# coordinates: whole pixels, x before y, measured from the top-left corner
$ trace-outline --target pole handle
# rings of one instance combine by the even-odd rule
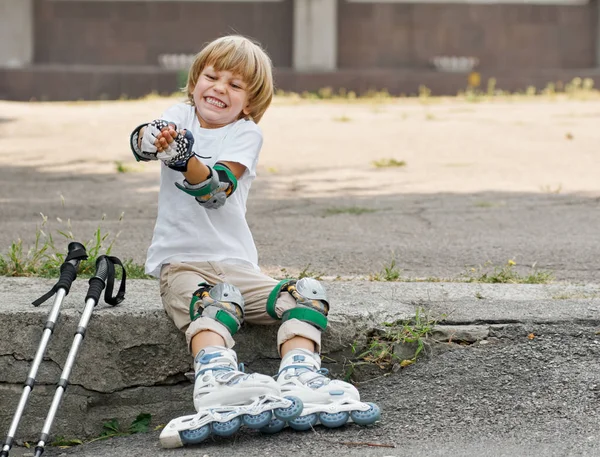
[[[124,299],[126,287],[126,270],[121,261],[118,257],[102,255],[96,260],[96,275],[89,280],[90,286],[85,300],[93,299],[96,305],[99,301],[103,290],[106,287],[104,299],[107,304],[115,306],[122,302]],[[115,264],[121,266],[122,272],[122,277],[120,286],[117,295],[113,296],[113,292],[115,276]]]
[[[45,294],[33,302],[32,301],[33,306],[38,307],[56,293],[57,290],[61,288],[65,289],[65,295],[68,295],[71,285],[76,278],[79,265],[81,261],[88,258],[85,247],[84,245],[78,242],[71,242],[68,246],[68,253],[63,263],[60,268],[60,276],[58,282]]]

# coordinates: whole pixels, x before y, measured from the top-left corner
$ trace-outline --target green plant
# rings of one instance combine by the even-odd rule
[[[348,366],[344,378],[349,381],[357,367],[366,364],[373,364],[383,370],[390,370],[395,364],[404,367],[413,364],[425,349],[426,341],[431,334],[437,322],[424,308],[420,307],[415,310],[415,315],[412,319],[382,324],[383,330],[370,337],[364,350],[359,353],[356,341],[351,347],[354,360],[347,361]],[[411,356],[405,358],[406,352],[399,349],[400,345],[408,346],[410,351],[414,351]]]
[[[311,265],[310,262],[299,274],[297,279],[308,278],[313,278],[318,280],[322,279],[322,277],[324,273],[320,273],[313,271],[309,270],[309,269]]]
[[[103,429],[100,436],[89,441],[92,442],[119,436],[127,436],[138,433],[145,433],[149,430],[149,426],[151,421],[151,415],[146,413],[141,413],[136,418],[129,426],[126,430],[122,428],[117,419],[111,419],[103,424]]]
[[[405,161],[400,161],[393,158],[387,158],[383,159],[380,159],[372,162],[372,165],[376,168],[384,168],[399,167],[403,167],[407,165]]]
[[[101,433],[99,436],[88,441],[85,443],[91,443],[97,441],[119,436],[127,436],[138,433],[144,433],[148,432],[151,421],[151,415],[146,413],[140,413],[132,422],[126,430],[122,428],[117,419],[111,419],[103,423],[103,428]],[[66,448],[84,444],[83,440],[75,438],[71,439],[67,439],[59,435],[50,445],[62,448]]]
[[[126,173],[137,172],[142,170],[141,165],[137,166],[133,166],[125,163],[121,161],[116,161],[114,162],[115,166],[115,170],[119,173]]]
[[[309,263],[306,267],[295,275],[291,273],[285,268],[281,268],[280,270],[282,274],[282,279],[292,279],[313,278],[318,280],[322,279],[323,273],[312,271],[310,269],[311,264]]]
[[[559,184],[555,186],[547,185],[540,186],[540,190],[545,193],[552,194],[560,194],[562,190],[562,184]]]
[[[32,246],[25,250],[21,239],[12,242],[5,255],[0,255],[0,276],[24,276],[57,277],[60,273],[60,268],[64,261],[66,254],[66,249],[62,246],[57,247],[54,236],[48,225],[48,217],[41,213],[42,220],[41,224],[36,226],[35,240]],[[103,233],[101,226],[99,225],[89,240],[83,243],[86,248],[88,258],[80,263],[78,273],[82,277],[90,277],[95,274],[97,258],[103,254],[110,255],[119,234],[109,239],[110,233]],[[131,259],[125,259],[124,264],[130,278],[150,278],[144,272],[144,266],[136,263]],[[55,233],[68,242],[75,241],[70,219],[68,219],[65,227],[56,229]],[[57,217],[57,222],[65,224],[63,220]],[[123,214],[120,215],[119,222],[123,219]],[[117,269],[119,276],[122,270]],[[101,221],[106,218],[103,214]]]
[[[335,117],[333,119],[334,121],[339,122],[350,122],[351,120],[351,118],[345,115],[341,115],[343,116]]]
[[[377,211],[377,209],[368,208],[353,206],[349,207],[337,207],[329,208],[325,210],[325,216],[332,216],[342,214],[346,214],[359,215],[367,213],[372,213]]]
[[[188,77],[188,71],[186,70],[179,70],[176,75],[177,81],[177,87],[181,88],[181,90],[185,89],[187,85]]]
[[[370,279],[374,281],[398,281],[400,278],[400,270],[397,268],[395,259],[392,259],[390,265],[384,265],[383,269],[379,272],[371,275]]]
[[[545,271],[540,271],[535,268],[535,263],[531,268],[531,273],[526,275],[521,275],[515,270],[516,262],[513,260],[508,260],[506,264],[501,266],[495,266],[487,263],[477,269],[473,268],[466,274],[467,278],[466,282],[483,283],[496,283],[529,284],[545,284],[551,282],[553,278],[553,273]]]

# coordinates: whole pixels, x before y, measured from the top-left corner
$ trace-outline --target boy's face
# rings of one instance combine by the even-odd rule
[[[207,66],[201,71],[193,91],[193,97],[197,113],[202,127],[207,128],[218,128],[231,123],[240,118],[241,114],[247,115],[249,113],[248,96],[245,83],[240,76],[224,70],[218,72],[211,66]]]

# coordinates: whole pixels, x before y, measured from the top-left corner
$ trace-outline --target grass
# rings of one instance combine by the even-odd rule
[[[540,191],[544,193],[551,194],[560,194],[562,190],[562,184],[559,184],[555,186],[550,185],[546,185],[540,186]]]
[[[496,78],[490,78],[483,85],[479,73],[471,73],[465,79],[465,89],[458,92],[455,98],[459,101],[478,103],[486,101],[517,101],[525,99],[531,100],[535,99],[547,101],[568,100],[596,100],[600,98],[600,91],[594,88],[594,81],[590,78],[581,78],[577,77],[566,83],[560,81],[547,83],[543,89],[539,90],[535,87],[529,86],[519,91],[512,92],[503,90],[497,87],[497,82]],[[331,87],[325,87],[313,92],[306,91],[301,93],[277,91],[275,101],[289,103],[298,103],[304,101],[315,102],[322,101],[329,102],[381,104],[413,99],[424,105],[444,102],[449,96],[435,96],[427,86],[420,84],[416,93],[410,94],[391,95],[387,90],[370,90],[360,93],[343,88],[336,90]]]
[[[517,272],[515,268],[517,264],[514,260],[508,260],[507,263],[501,266],[495,266],[489,263],[484,264],[484,266],[477,268],[471,268],[469,272],[464,275],[467,277],[466,282],[473,283],[513,284],[546,284],[552,281],[555,276],[550,272],[537,270],[534,265],[530,268],[530,272],[524,275]]]
[[[346,381],[350,380],[355,371],[360,365],[373,364],[383,370],[391,370],[395,366],[402,368],[413,364],[424,351],[427,339],[431,334],[437,322],[424,308],[417,308],[413,319],[389,323],[383,323],[384,330],[373,336],[369,339],[364,349],[359,351],[355,343],[352,347],[353,359],[346,361],[348,365],[344,377]],[[411,357],[407,358],[399,356],[398,345],[409,345],[415,349]]]
[[[345,115],[341,115],[343,116],[335,117],[332,119],[336,122],[340,122],[344,123],[349,122],[352,120],[351,118]]]
[[[506,202],[502,201],[498,202],[486,201],[480,200],[482,201],[476,201],[474,204],[475,207],[480,208],[489,208],[506,206]]]
[[[117,419],[111,419],[103,423],[103,428],[101,434],[97,437],[85,442],[88,443],[120,436],[127,436],[138,433],[145,433],[149,431],[151,420],[151,415],[146,413],[141,413],[136,418],[127,428],[123,428],[119,423]],[[53,446],[59,447],[63,449],[78,445],[84,444],[83,440],[75,438],[68,439],[58,435],[55,440],[50,444]]]
[[[476,74],[476,79],[471,72],[465,79],[465,89],[459,90],[455,96],[435,96],[427,86],[420,84],[416,93],[391,95],[387,89],[380,90],[372,89],[362,92],[358,92],[344,88],[335,89],[328,86],[315,91],[294,92],[290,91],[278,90],[275,95],[274,103],[297,104],[302,102],[353,103],[368,103],[375,105],[395,103],[400,100],[415,100],[424,105],[439,103],[444,103],[451,98],[472,103],[478,103],[486,101],[519,101],[524,99],[550,101],[573,100],[579,101],[596,100],[600,99],[600,91],[594,88],[594,81],[590,78],[583,78],[577,77],[566,83],[561,81],[549,82],[541,91],[530,85],[522,90],[512,92],[499,89],[495,78],[489,78],[483,88],[480,75]],[[182,89],[170,94],[159,94],[155,91],[140,97],[131,97],[126,94],[122,94],[119,100],[124,101],[149,100],[166,97],[183,99],[187,97]],[[181,70],[177,76],[177,86],[183,88],[187,85],[187,71]],[[78,104],[101,103],[101,101],[93,101],[81,100],[67,103],[72,104]],[[38,101],[46,101],[43,97]]]
[[[114,163],[116,172],[119,173],[130,173],[142,171],[143,167],[142,165],[135,166],[133,165],[127,164],[122,161],[115,161]]]
[[[557,300],[568,300],[585,299],[583,300],[600,298],[600,293],[591,293],[575,292],[573,293],[564,293],[552,296],[552,299]]]
[[[376,212],[376,209],[360,207],[354,206],[349,207],[337,207],[329,208],[325,210],[325,216],[333,216],[341,214],[361,215],[363,214]]]
[[[58,277],[67,252],[66,247],[70,241],[77,241],[71,229],[71,222],[69,218],[66,223],[58,217],[57,221],[65,226],[55,230],[54,236],[48,225],[48,217],[41,213],[42,220],[41,224],[36,226],[35,240],[29,248],[25,248],[21,239],[12,242],[5,254],[0,254],[0,275],[15,277],[43,277],[47,278]],[[90,277],[94,275],[96,270],[96,260],[101,255],[111,255],[119,233],[111,238],[109,232],[103,233],[100,223],[88,241],[81,243],[85,246],[88,258],[80,263],[78,273],[79,277]],[[136,263],[131,259],[122,259],[129,279],[146,279],[151,277],[144,273],[144,266]],[[57,243],[55,237],[60,238],[64,243]],[[119,222],[123,219],[123,214],[119,217]],[[116,270],[120,276],[120,269]],[[101,222],[105,219],[103,215]]]
[[[494,265],[490,262],[486,262],[484,265],[477,268],[471,268],[457,278],[440,278],[436,277],[416,278],[405,277],[401,276],[401,271],[398,267],[395,258],[389,264],[385,264],[381,270],[368,276],[367,279],[371,281],[388,282],[439,282],[468,283],[494,283],[498,284],[502,283],[521,284],[546,284],[552,282],[554,276],[552,272],[538,270],[534,265],[530,267],[528,274],[521,274],[516,269],[517,263],[513,260],[508,260],[506,264],[499,266]],[[476,292],[476,298],[481,299],[486,298]]]
[[[317,280],[321,280],[325,273],[314,271],[310,269],[311,265],[310,262],[303,270],[299,271],[297,275],[292,274],[285,268],[280,269],[282,277],[278,279],[296,279],[309,278],[313,278]]]
[[[371,275],[370,279],[373,281],[398,281],[400,278],[400,271],[397,267],[395,259],[393,259],[389,265],[384,265],[383,269],[379,272]]]
[[[373,161],[372,164],[375,168],[385,168],[404,167],[407,165],[405,161],[400,161],[393,158],[383,158],[385,159],[381,159]]]

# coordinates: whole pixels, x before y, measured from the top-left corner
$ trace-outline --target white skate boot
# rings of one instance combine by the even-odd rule
[[[273,433],[282,429],[286,422],[298,417],[302,410],[302,402],[296,398],[283,398],[278,384],[272,377],[259,374],[246,374],[238,369],[236,353],[228,348],[213,346],[201,350],[195,360],[195,369],[194,404],[197,414],[182,417],[171,420],[160,434],[161,447],[172,448],[203,442],[211,434],[222,436],[229,436],[235,433],[243,424],[251,428],[255,428],[268,433]]]
[[[319,422],[323,425],[330,428],[340,427],[350,420],[360,425],[369,425],[380,419],[380,409],[376,404],[361,402],[358,390],[350,384],[343,381],[330,379],[325,376],[329,371],[320,368],[321,364],[319,355],[304,349],[296,349],[287,353],[282,361],[277,379],[283,395],[297,397],[302,400],[304,407],[300,416],[288,422],[291,428],[298,430],[308,430]]]

